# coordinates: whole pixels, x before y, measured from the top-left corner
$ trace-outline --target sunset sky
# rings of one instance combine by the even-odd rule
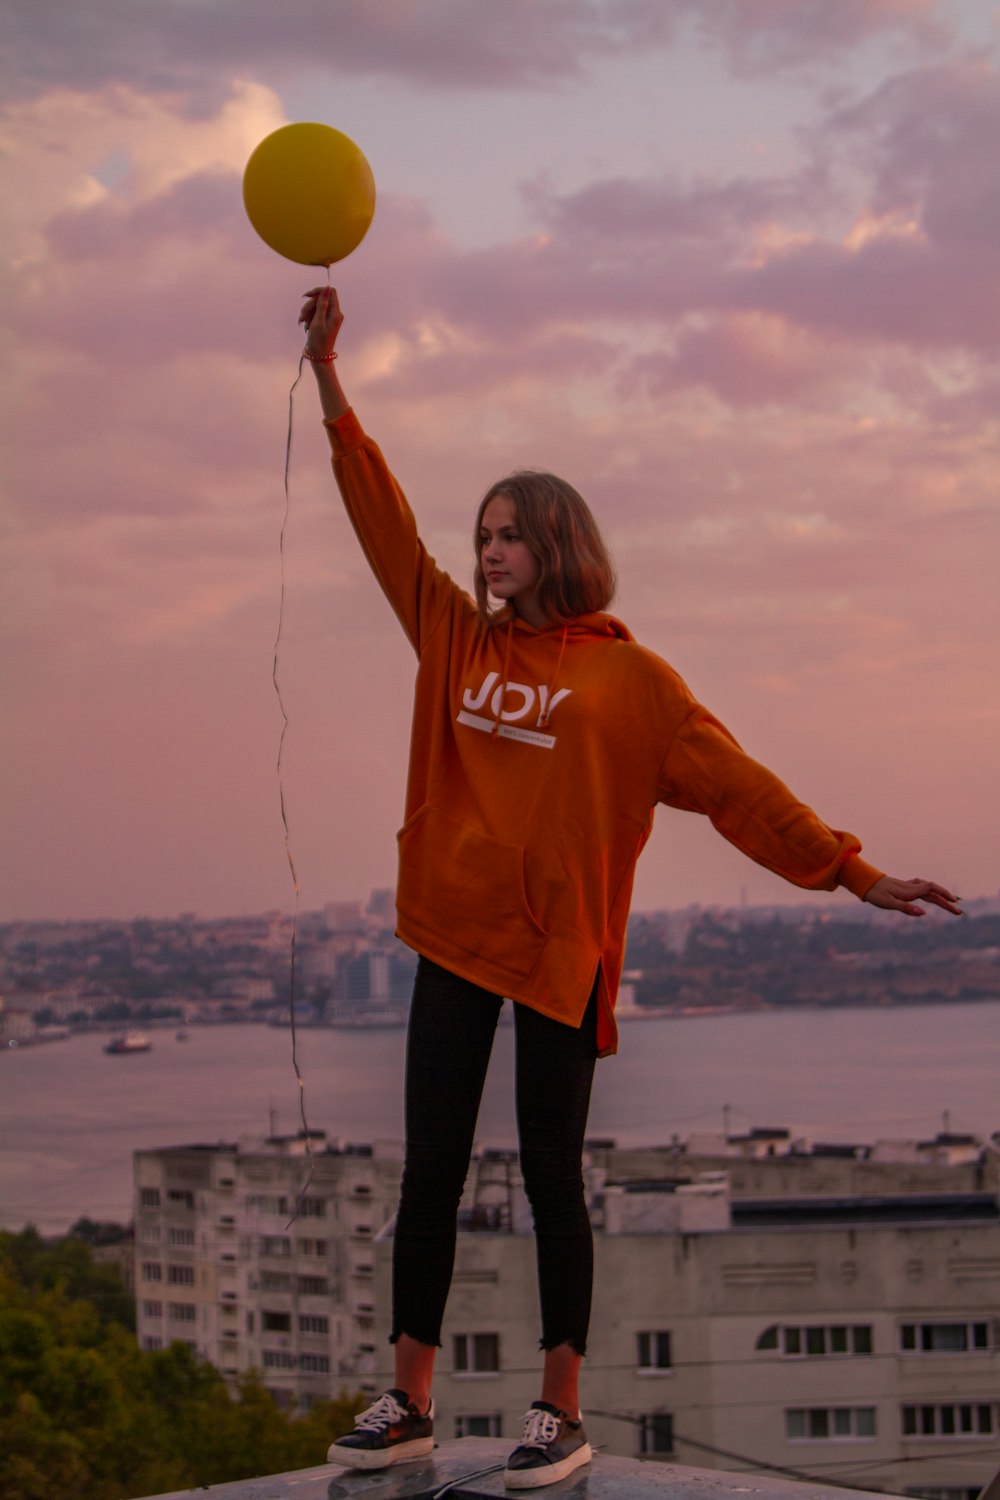
[[[622,577],[614,612],[683,674],[696,694],[831,824],[857,832],[871,861],[901,876],[928,875],[970,897],[997,892],[1000,315],[1000,7],[988,0],[230,0],[6,0],[3,126],[6,581],[4,585],[4,919],[242,914],[291,905],[275,768],[281,720],[270,676],[278,612],[288,391],[299,361],[299,295],[323,275],[283,260],[258,241],[242,212],[241,170],[258,141],[286,121],[322,120],[352,135],[370,159],[380,196],[370,236],[333,274],[346,314],[338,369],[356,408],[410,496],[431,551],[463,582],[471,577],[470,527],[480,492],[510,467],[539,466],[564,474],[586,495],[606,528]],[[289,719],[283,772],[292,846],[307,910],[393,883],[414,661],[342,518],[308,369],[296,394],[280,676]],[[806,899],[733,851],[701,819],[664,809],[638,871],[636,908]]]

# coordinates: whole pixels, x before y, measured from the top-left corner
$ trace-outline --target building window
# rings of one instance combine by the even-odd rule
[[[781,1328],[781,1351],[784,1356],[795,1358],[809,1358],[854,1355],[871,1355],[873,1351],[872,1325],[838,1325],[785,1326]],[[758,1340],[758,1348],[762,1347]]]
[[[168,1308],[168,1316],[171,1321],[184,1322],[196,1322],[196,1306],[192,1304],[169,1303]]]
[[[787,1408],[785,1414],[786,1436],[789,1441],[834,1441],[854,1439],[868,1439],[876,1437],[876,1411],[874,1407],[854,1407],[820,1408]]]
[[[297,1240],[297,1251],[303,1255],[313,1255],[325,1258],[328,1248],[328,1241],[324,1239],[319,1239],[308,1237],[304,1237]]]
[[[495,1333],[474,1333],[455,1336],[453,1341],[454,1359],[454,1372],[459,1373],[496,1373],[500,1370],[499,1347],[499,1336]]]
[[[638,1420],[639,1452],[642,1456],[659,1456],[668,1455],[673,1452],[673,1427],[672,1414],[665,1412],[652,1412],[641,1415]]]
[[[291,1313],[261,1310],[261,1327],[263,1331],[276,1332],[291,1332]]]
[[[162,1267],[160,1263],[154,1262],[144,1262],[142,1265],[142,1279],[148,1281],[160,1282],[162,1279]]]
[[[195,1233],[193,1229],[170,1227],[168,1231],[168,1244],[172,1246],[193,1247],[195,1243]]]
[[[957,1438],[991,1436],[995,1431],[995,1407],[988,1403],[925,1404],[902,1406],[902,1428],[904,1436],[922,1438]]]
[[[141,1208],[156,1208],[160,1207],[160,1192],[158,1188],[144,1188],[140,1189],[139,1199]]]
[[[291,1253],[291,1242],[289,1238],[281,1236],[261,1236],[260,1241],[260,1253],[263,1255],[279,1257],[289,1257]]]
[[[299,1357],[299,1367],[303,1372],[318,1373],[329,1373],[330,1366],[329,1357],[325,1355],[302,1353]]]
[[[181,1265],[169,1265],[167,1279],[169,1284],[178,1285],[195,1285],[195,1274],[194,1267]]]
[[[261,1291],[279,1291],[290,1292],[292,1287],[292,1279],[290,1273],[284,1272],[275,1272],[266,1270],[261,1273]]]
[[[266,1213],[284,1215],[288,1213],[288,1200],[286,1196],[268,1195],[248,1195],[247,1202],[247,1208],[256,1208],[259,1212]]]
[[[328,1291],[328,1279],[322,1276],[300,1275],[296,1279],[298,1292],[303,1295],[326,1295]]]
[[[298,1318],[299,1333],[327,1334],[329,1330],[329,1322],[328,1317],[322,1315],[300,1314]]]
[[[163,1345],[162,1337],[147,1335],[142,1338],[141,1345],[144,1350],[149,1351],[153,1351],[162,1349]]]
[[[954,1322],[938,1321],[900,1324],[900,1350],[904,1353],[941,1353],[948,1354],[978,1352],[988,1352],[991,1346],[989,1321],[984,1320]]]
[[[313,1196],[302,1197],[298,1205],[298,1213],[300,1217],[306,1218],[311,1217],[322,1218],[326,1217],[326,1203],[324,1199]]]
[[[139,1242],[145,1244],[160,1244],[160,1225],[155,1224],[141,1224],[139,1227]]]
[[[637,1367],[642,1372],[669,1370],[672,1366],[671,1349],[671,1336],[669,1331],[651,1331],[636,1334],[637,1358]]]
[[[500,1413],[490,1413],[488,1414],[464,1414],[456,1416],[454,1420],[454,1434],[455,1438],[472,1437],[502,1437],[502,1417]]]
[[[264,1367],[271,1369],[295,1369],[297,1365],[297,1356],[293,1353],[283,1351],[264,1349],[262,1357]]]
[[[188,1210],[193,1210],[195,1206],[194,1201],[194,1194],[192,1190],[168,1189],[167,1196],[168,1203],[176,1206],[180,1206]]]
[[[144,1316],[152,1318],[162,1317],[163,1309],[162,1302],[154,1300],[145,1300],[142,1305]]]

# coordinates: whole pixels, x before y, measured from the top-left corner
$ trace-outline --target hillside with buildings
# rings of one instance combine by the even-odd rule
[[[942,1003],[1000,999],[1000,902],[972,902],[963,921],[929,915],[923,922],[904,922],[861,905],[741,909],[691,907],[675,912],[635,914],[630,922],[620,1015],[635,1016],[786,1007]],[[254,916],[204,920],[194,915],[125,921],[7,923],[0,927],[0,1041],[26,1043],[84,1027],[288,1020],[293,920],[284,912]],[[295,1007],[299,1022],[320,1025],[398,1025],[404,1018],[416,957],[393,936],[393,893],[380,889],[365,902],[340,903],[300,915],[295,933]]]

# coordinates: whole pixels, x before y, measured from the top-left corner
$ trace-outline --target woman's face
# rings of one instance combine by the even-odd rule
[[[547,622],[538,609],[535,596],[540,573],[539,564],[521,537],[517,524],[514,504],[508,496],[501,493],[491,498],[483,512],[480,530],[480,562],[489,590],[494,597],[511,603],[517,614],[537,628]]]

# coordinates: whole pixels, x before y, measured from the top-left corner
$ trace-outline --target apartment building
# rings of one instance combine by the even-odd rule
[[[779,1155],[694,1158],[682,1146],[632,1151],[594,1141],[586,1161],[595,1236],[596,1296],[584,1389],[590,1437],[609,1453],[733,1470],[765,1465],[845,1484],[938,1500],[973,1500],[1000,1462],[1000,1233],[995,1152],[958,1153],[950,1166],[932,1151],[923,1163],[902,1149],[895,1171],[888,1152],[785,1151]],[[329,1143],[317,1135],[308,1160],[299,1137],[245,1146],[185,1147],[135,1154],[138,1337],[147,1348],[180,1337],[231,1377],[256,1367],[279,1402],[304,1404],[347,1389],[373,1393],[392,1383],[388,1337],[392,1221],[400,1167],[398,1149]],[[475,1161],[461,1215],[458,1255],[435,1388],[440,1436],[517,1436],[526,1405],[538,1395],[538,1315],[530,1218],[513,1152],[483,1150]]]
[[[196,1145],[137,1152],[134,1158],[137,1333],[142,1348],[157,1349],[179,1339],[219,1368],[231,1382],[250,1369],[258,1370],[279,1405],[303,1407],[343,1389],[354,1391],[370,1382],[375,1361],[373,1237],[395,1209],[400,1169],[399,1149],[330,1142],[318,1131],[309,1137],[280,1137],[239,1145]]]
[[[583,1388],[589,1435],[609,1453],[740,1471],[763,1465],[837,1483],[938,1500],[974,1500],[1000,1463],[1000,1218],[996,1190],[886,1191],[882,1169],[877,1194],[854,1196],[732,1198],[726,1173],[709,1171],[690,1180],[606,1180],[591,1196],[595,1233],[595,1305]],[[435,1385],[441,1435],[516,1435],[525,1407],[538,1395],[538,1324],[533,1244],[512,1161],[513,1195],[509,1210],[466,1211]],[[391,1383],[386,1344],[391,1241],[387,1233],[376,1243],[378,1386]],[[819,1164],[802,1162],[806,1181]]]

